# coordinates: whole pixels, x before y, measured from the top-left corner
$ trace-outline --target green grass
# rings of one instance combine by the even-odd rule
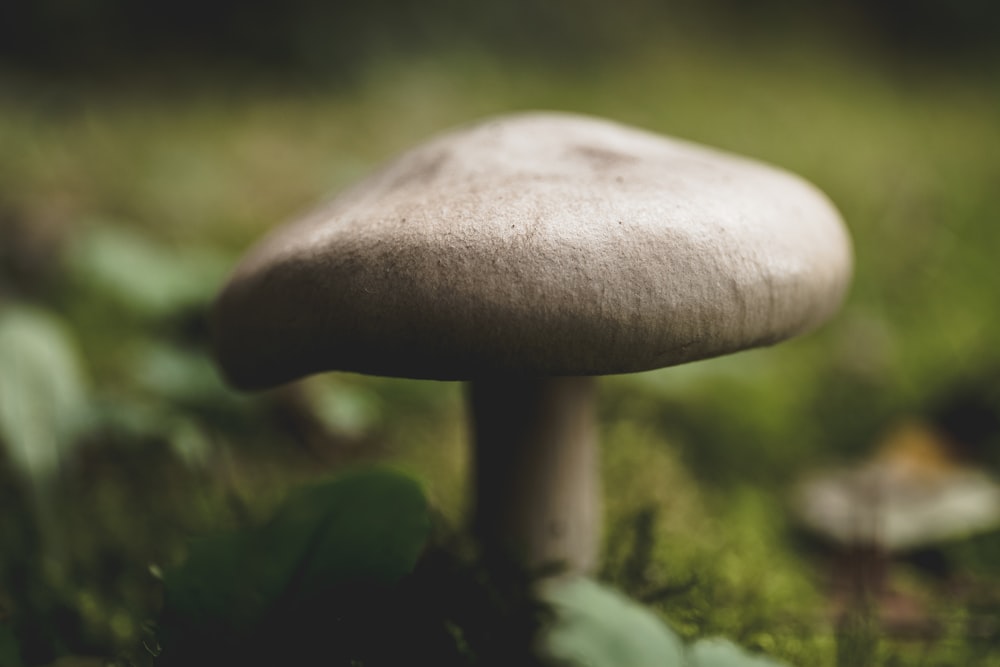
[[[381,160],[447,126],[515,109],[550,108],[597,114],[760,158],[802,174],[826,191],[842,211],[856,242],[856,281],[841,316],[815,335],[768,350],[604,382],[602,403],[607,511],[605,576],[651,603],[687,637],[721,633],[799,665],[832,665],[852,647],[879,665],[988,665],[1000,662],[997,646],[970,636],[963,617],[995,615],[1000,604],[985,601],[974,611],[934,597],[947,621],[935,642],[914,643],[878,636],[868,649],[861,631],[836,634],[826,618],[819,571],[792,540],[784,489],[801,471],[833,459],[863,455],[893,419],[922,411],[939,396],[999,365],[1000,289],[994,257],[1000,245],[1000,90],[991,76],[904,65],[807,41],[732,44],[673,40],[583,68],[510,64],[470,52],[375,63],[347,89],[203,79],[162,88],[139,83],[112,88],[71,88],[11,79],[0,91],[0,300],[31,302],[59,316],[83,368],[96,423],[67,460],[55,500],[67,546],[54,564],[31,563],[41,585],[19,596],[0,590],[0,609],[31,605],[77,609],[82,626],[67,630],[53,621],[49,633],[72,636],[66,652],[118,651],[135,643],[157,603],[145,575],[147,564],[177,561],[186,535],[259,517],[290,483],[358,459],[377,457],[400,461],[427,479],[432,500],[455,522],[462,516],[467,488],[461,394],[455,385],[334,376],[310,381],[302,390],[238,400],[207,366],[197,312],[216,286],[178,286],[159,310],[116,283],[92,245],[109,231],[152,251],[135,273],[162,266],[165,285],[196,256],[210,277],[270,227],[362,176]],[[21,508],[3,540],[20,551],[0,568],[36,555],[32,507],[9,484],[7,493]],[[981,576],[995,585],[1000,570],[987,567]],[[977,560],[976,544],[964,544],[969,561]]]

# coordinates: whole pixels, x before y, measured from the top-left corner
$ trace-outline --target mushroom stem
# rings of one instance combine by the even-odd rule
[[[589,572],[596,566],[601,516],[598,450],[594,415],[595,381],[590,377],[524,377],[476,380],[468,384],[474,442],[475,504],[472,528],[487,549],[498,548],[515,554],[531,567],[560,562],[571,573]]]

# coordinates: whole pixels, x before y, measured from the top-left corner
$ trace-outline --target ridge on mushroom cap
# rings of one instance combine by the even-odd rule
[[[324,206],[267,236],[239,265],[214,306],[212,323],[219,362],[232,383],[249,389],[270,386],[325,370],[447,380],[500,375],[594,375],[648,370],[775,342],[817,326],[840,306],[852,269],[851,243],[836,210],[823,194],[795,175],[750,160],[596,118],[560,113],[524,113],[499,117],[446,133],[405,153]]]

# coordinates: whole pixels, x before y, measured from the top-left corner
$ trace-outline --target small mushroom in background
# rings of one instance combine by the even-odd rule
[[[1000,529],[1000,484],[985,471],[962,461],[957,454],[960,445],[950,442],[947,435],[930,423],[910,419],[896,425],[885,437],[869,460],[856,466],[815,473],[802,481],[795,491],[794,509],[804,526],[833,544],[840,555],[835,576],[846,589],[848,607],[861,598],[870,598],[880,606],[884,624],[903,630],[928,624],[918,599],[895,592],[889,582],[890,557]]]
[[[238,266],[215,305],[212,320],[218,361],[230,382],[244,389],[268,388],[315,373],[334,370],[421,379],[467,381],[474,450],[475,495],[472,528],[487,548],[513,551],[531,567],[560,561],[571,573],[587,573],[595,568],[601,523],[594,376],[650,370],[771,344],[814,328],[838,310],[853,268],[850,241],[839,215],[823,194],[796,176],[750,160],[599,119],[562,113],[524,113],[495,118],[446,133],[400,156],[323,207],[267,236]]]
[[[987,472],[956,460],[941,436],[926,424],[911,420],[898,425],[881,444],[872,459],[856,467],[836,470],[813,476],[801,485],[795,506],[805,525],[838,543],[877,545],[888,552],[900,552],[951,539],[960,539],[982,531],[1000,528],[1000,486]]]

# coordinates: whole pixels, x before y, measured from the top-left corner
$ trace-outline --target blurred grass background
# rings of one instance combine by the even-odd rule
[[[793,527],[787,490],[807,470],[868,455],[886,431],[905,418],[945,421],[955,405],[975,404],[982,425],[963,436],[964,453],[988,471],[1000,467],[1000,333],[1000,70],[997,5],[985,2],[763,3],[622,1],[471,3],[395,0],[351,6],[307,0],[284,3],[45,1],[7,3],[0,12],[0,578],[0,665],[4,665],[5,623],[16,623],[25,664],[45,664],[65,655],[117,655],[140,642],[159,601],[151,569],[179,561],[189,536],[246,522],[265,513],[289,485],[363,459],[389,459],[420,473],[441,512],[458,523],[467,497],[465,430],[460,386],[332,374],[258,396],[240,396],[222,385],[209,358],[203,311],[238,256],[267,229],[361,177],[382,160],[446,127],[506,111],[546,107],[595,114],[755,157],[804,175],[828,193],[843,213],[857,245],[856,281],[841,316],[816,334],[777,347],[672,369],[603,380],[601,409],[607,512],[604,576],[651,604],[688,637],[721,633],[799,665],[850,664],[829,614],[825,562]],[[903,586],[920,601],[935,630],[906,638],[882,631],[864,658],[869,664],[999,665],[1000,536],[988,534],[940,547],[952,575],[944,582],[903,566]],[[974,582],[975,594],[954,594],[955,578]]]

